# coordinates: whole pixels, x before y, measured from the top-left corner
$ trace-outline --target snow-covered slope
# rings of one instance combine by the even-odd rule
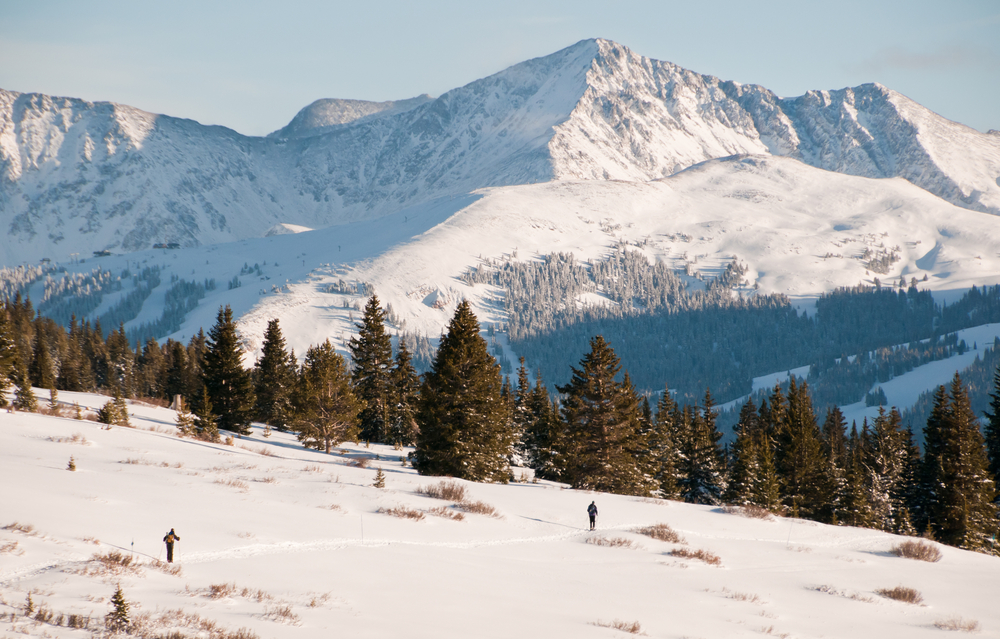
[[[416,494],[419,487],[437,484],[438,478],[419,477],[398,459],[408,451],[346,444],[330,455],[302,449],[291,435],[276,433],[265,439],[260,430],[230,447],[176,438],[173,411],[132,404],[134,428],[103,430],[93,422],[37,415],[0,413],[0,480],[6,488],[0,523],[0,611],[6,636],[67,638],[92,636],[89,631],[68,629],[69,614],[100,631],[116,586],[121,585],[133,619],[144,624],[143,636],[227,636],[284,638],[328,636],[461,638],[558,637],[608,638],[628,635],[605,626],[617,621],[637,624],[650,637],[940,637],[947,621],[977,623],[980,637],[1000,633],[994,586],[1000,559],[939,545],[943,558],[936,563],[897,558],[888,551],[905,538],[874,531],[780,518],[748,519],[710,507],[570,490],[548,482],[492,485],[463,482],[469,498],[493,506],[500,517],[466,513],[460,522],[431,512],[458,513],[451,503]],[[667,523],[685,543],[661,542],[634,531],[637,527]],[[899,586],[914,589],[924,598],[918,605],[891,600],[875,591]],[[162,538],[173,527],[179,536],[174,565],[165,565]],[[676,550],[703,550],[720,558],[718,566],[669,554]],[[108,398],[64,392],[59,399],[94,409]],[[587,532],[585,509],[592,500],[600,509],[597,532]],[[419,522],[378,512],[401,507],[424,515]],[[126,571],[110,560],[111,552],[134,559]],[[372,487],[378,467],[387,475],[385,489]],[[588,540],[623,540],[633,547],[590,544]],[[36,610],[30,619],[23,614],[29,592]],[[49,622],[34,621],[39,609],[53,613]],[[364,457],[367,469],[351,465]],[[65,469],[73,456],[77,471]]]
[[[827,170],[868,177],[902,177],[962,208],[1000,213],[1000,135],[984,134],[946,120],[884,87],[873,85],[784,99],[761,87],[725,82],[636,54],[624,46],[605,40],[586,40],[551,55],[530,60],[440,96],[387,103],[334,100],[319,101],[303,110],[288,127],[268,138],[246,138],[226,129],[146,113],[119,105],[0,91],[0,224],[8,231],[0,246],[0,263],[11,264],[45,255],[57,259],[104,248],[130,252],[158,242],[177,242],[190,246],[259,236],[278,223],[318,227],[378,217],[444,197],[460,196],[480,188],[563,180],[648,180],[664,177],[703,161],[740,153],[787,155]]]

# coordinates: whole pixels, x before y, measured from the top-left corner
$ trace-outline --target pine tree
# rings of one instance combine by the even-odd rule
[[[763,444],[756,408],[751,401],[747,401],[741,409],[737,424],[733,426],[735,437],[730,453],[730,475],[724,498],[727,503],[742,505],[752,504],[755,487],[760,480],[760,449]]]
[[[446,475],[474,481],[508,481],[510,473],[508,461],[514,442],[507,424],[501,393],[500,367],[489,353],[486,342],[480,335],[480,326],[467,301],[463,300],[459,305],[439,346],[431,371],[426,374],[421,388],[417,420],[419,427],[415,455],[415,467],[423,475]]]
[[[824,466],[820,435],[808,390],[807,384],[798,385],[793,376],[790,381],[786,411],[782,419],[775,424],[776,454],[776,466],[781,484],[783,502],[790,510],[790,514],[795,517],[816,518],[823,506],[821,484]],[[775,402],[771,402],[771,411],[775,413]]]
[[[199,391],[195,396],[195,400],[193,406],[195,432],[199,438],[207,441],[216,442],[221,438],[218,429],[218,418],[214,411],[213,405],[211,399],[207,386],[203,383]]]
[[[863,460],[865,455],[864,438],[857,431],[856,424],[852,424],[852,428],[847,447],[848,456],[846,472],[846,481],[841,512],[843,516],[837,515],[840,523],[857,527],[866,527],[870,525],[871,519],[871,508],[867,498],[868,492],[865,487],[865,472]],[[867,429],[866,424],[862,431],[863,434]]]
[[[119,329],[109,335],[106,342],[107,366],[105,385],[112,390],[117,388],[126,397],[134,397],[135,391],[135,355],[131,348],[124,328],[124,324],[120,324]]]
[[[891,533],[897,529],[900,510],[905,509],[905,475],[907,455],[901,421],[898,411],[894,408],[887,414],[883,407],[879,407],[879,413],[869,430],[864,462],[868,503],[871,508],[871,526]]]
[[[530,381],[525,364],[525,357],[520,357],[517,374],[517,386],[511,411],[511,425],[513,432],[514,443],[511,463],[516,466],[531,466],[531,454],[528,434],[533,428],[533,417],[530,406],[532,390]]]
[[[15,409],[30,412],[36,412],[38,409],[37,399],[33,391],[27,366],[19,355],[15,367],[16,385],[15,396],[13,404]]]
[[[286,349],[285,341],[280,328],[278,319],[272,319],[268,323],[264,336],[261,358],[256,362],[253,376],[255,383],[255,419],[279,430],[286,430],[292,409],[291,396],[296,379],[295,363]]]
[[[167,349],[168,354],[166,366],[164,385],[164,393],[167,399],[172,401],[177,394],[183,397],[193,397],[194,393],[187,383],[187,374],[188,362],[187,351],[182,343],[172,340],[168,340]]]
[[[716,414],[714,410],[714,401],[709,391],[706,391],[703,408],[685,409],[685,422],[688,426],[688,434],[681,446],[682,457],[680,479],[681,496],[687,503],[708,504],[719,504],[726,489],[723,453],[718,444],[722,436],[716,426]]]
[[[846,420],[838,406],[828,408],[822,429],[822,437],[821,444],[824,463],[822,474],[822,499],[823,505],[819,510],[818,519],[826,523],[838,523],[843,515],[843,505],[846,501],[848,453],[846,427]]]
[[[377,488],[381,489],[385,488],[385,474],[381,467],[377,468],[377,472],[372,485]]]
[[[242,366],[242,352],[230,306],[227,305],[219,310],[216,323],[210,331],[204,363],[204,382],[208,389],[220,429],[232,431],[242,435],[250,434],[250,422],[254,400],[252,382],[249,372]]]
[[[957,372],[950,387],[950,407],[945,411],[939,437],[933,452],[929,444],[925,458],[934,474],[936,490],[931,503],[931,527],[937,540],[948,544],[982,552],[990,552],[992,548],[991,538],[997,530],[997,514],[995,505],[996,487],[989,471],[985,447],[976,416],[971,408],[967,392]]]
[[[7,407],[7,400],[5,395],[12,382],[12,378],[15,373],[15,364],[17,360],[17,346],[12,334],[12,329],[5,306],[0,305],[0,407]]]
[[[389,416],[389,434],[391,442],[396,446],[412,445],[416,442],[417,430],[415,414],[419,395],[420,379],[412,364],[412,357],[407,347],[405,339],[401,337],[398,343],[395,364],[392,371],[390,384],[391,398]]]
[[[177,408],[176,425],[182,436],[192,435],[196,432],[195,425],[195,417],[188,409],[182,397]]]
[[[112,610],[105,618],[105,626],[113,635],[121,633],[127,634],[131,626],[131,621],[129,615],[130,603],[126,600],[119,583],[111,599]]]
[[[621,369],[620,360],[601,335],[590,339],[591,351],[580,361],[580,368],[572,368],[572,379],[566,386],[558,387],[559,392],[565,395],[562,405],[562,417],[565,424],[561,446],[565,462],[565,478],[573,487],[622,494],[649,495],[657,488],[647,473],[645,450],[646,446],[641,435],[641,416],[638,398],[626,372],[620,383],[616,378]]]
[[[55,385],[56,377],[56,371],[47,339],[47,332],[40,317],[36,323],[34,355],[29,368],[29,375],[33,386],[41,388],[50,388]]]
[[[138,359],[137,382],[137,391],[141,396],[155,398],[164,398],[166,362],[163,351],[155,338],[151,337],[146,340]]]
[[[386,313],[381,307],[377,296],[372,295],[366,304],[361,324],[355,324],[359,334],[351,339],[348,346],[353,363],[352,380],[355,394],[364,404],[359,416],[361,438],[367,441],[384,442],[389,440],[388,427],[391,397],[391,376],[393,363],[391,341],[385,329]]]
[[[658,496],[667,499],[680,499],[680,490],[678,479],[680,453],[678,444],[680,440],[678,407],[671,396],[669,387],[665,387],[657,404],[656,413],[648,440],[649,452],[652,476],[658,485]]]
[[[1000,367],[994,372],[993,383],[993,391],[990,395],[990,412],[985,413],[988,421],[985,427],[985,442],[989,464],[989,469],[996,485],[1000,487]],[[0,375],[0,384],[2,384],[2,375]]]
[[[539,371],[536,375],[535,383],[527,402],[530,426],[525,436],[525,446],[530,466],[535,472],[535,477],[557,481],[561,475],[561,459],[558,454],[561,428],[558,405],[550,397],[549,391]]]
[[[357,439],[357,416],[362,405],[354,394],[350,382],[350,376],[344,358],[335,351],[328,338],[323,344],[308,348],[296,390],[294,403],[295,407],[292,424],[299,429],[298,438],[307,447],[323,450],[328,454],[332,447],[348,439]]]

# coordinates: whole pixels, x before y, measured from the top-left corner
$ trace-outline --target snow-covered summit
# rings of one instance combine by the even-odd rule
[[[125,106],[0,91],[0,222],[8,233],[0,242],[0,264],[100,250],[134,251],[162,241],[189,246],[258,237],[279,222],[316,228],[380,217],[416,205],[492,187],[571,179],[647,181],[668,176],[699,162],[737,154],[781,154],[826,170],[873,178],[901,177],[960,207],[1000,214],[1000,138],[948,121],[899,94],[875,84],[784,99],[763,87],[726,81],[642,56],[613,41],[587,39],[550,55],[529,60],[439,96],[380,103],[346,100],[320,100],[302,110],[288,126],[266,138],[245,137],[225,128],[145,113]]]

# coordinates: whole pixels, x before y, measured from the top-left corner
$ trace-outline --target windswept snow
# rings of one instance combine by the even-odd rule
[[[176,438],[173,411],[132,404],[134,428],[102,429],[94,422],[26,414],[0,414],[0,479],[6,487],[0,529],[0,612],[10,636],[73,637],[87,633],[25,619],[22,612],[29,591],[35,605],[63,615],[90,615],[92,624],[101,624],[116,584],[120,584],[133,614],[159,617],[178,610],[230,629],[248,628],[261,637],[276,638],[330,635],[357,637],[609,637],[621,634],[595,623],[638,622],[650,637],[675,637],[939,637],[936,621],[958,617],[979,622],[982,636],[992,636],[1000,627],[994,596],[999,559],[943,546],[939,564],[902,559],[887,552],[904,538],[878,532],[790,519],[750,520],[710,507],[576,491],[546,482],[499,485],[463,483],[471,497],[496,507],[502,518],[468,514],[461,522],[428,514],[429,509],[451,505],[414,492],[439,479],[419,476],[398,460],[406,451],[346,444],[331,455],[302,449],[287,433],[264,438],[260,429],[229,447]],[[136,557],[136,573],[86,575],[98,568],[92,557],[116,551]],[[173,526],[178,534],[175,576],[155,567],[154,560],[164,558],[162,537]],[[686,540],[686,546],[656,541],[632,530],[666,522]],[[874,591],[901,585],[921,592],[923,605],[910,605],[883,598]],[[668,554],[679,548],[708,550],[721,558],[720,567]],[[377,510],[402,506],[426,513],[422,521],[394,518]],[[62,392],[61,400],[96,408],[108,398]],[[594,499],[600,510],[598,532],[586,532],[586,506]],[[604,536],[628,539],[634,548],[604,547],[586,542]],[[385,490],[371,487],[377,467],[387,474]],[[370,461],[366,469],[351,465],[363,457]],[[65,470],[72,455],[78,471]]]

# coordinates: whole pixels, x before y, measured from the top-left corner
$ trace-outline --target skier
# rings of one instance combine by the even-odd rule
[[[172,564],[173,560],[173,549],[175,541],[179,541],[179,536],[175,532],[173,528],[171,529],[162,540],[166,543],[167,553],[167,562]]]
[[[594,530],[596,523],[596,518],[598,514],[598,510],[593,500],[587,509],[589,517],[590,525],[590,530]]]

